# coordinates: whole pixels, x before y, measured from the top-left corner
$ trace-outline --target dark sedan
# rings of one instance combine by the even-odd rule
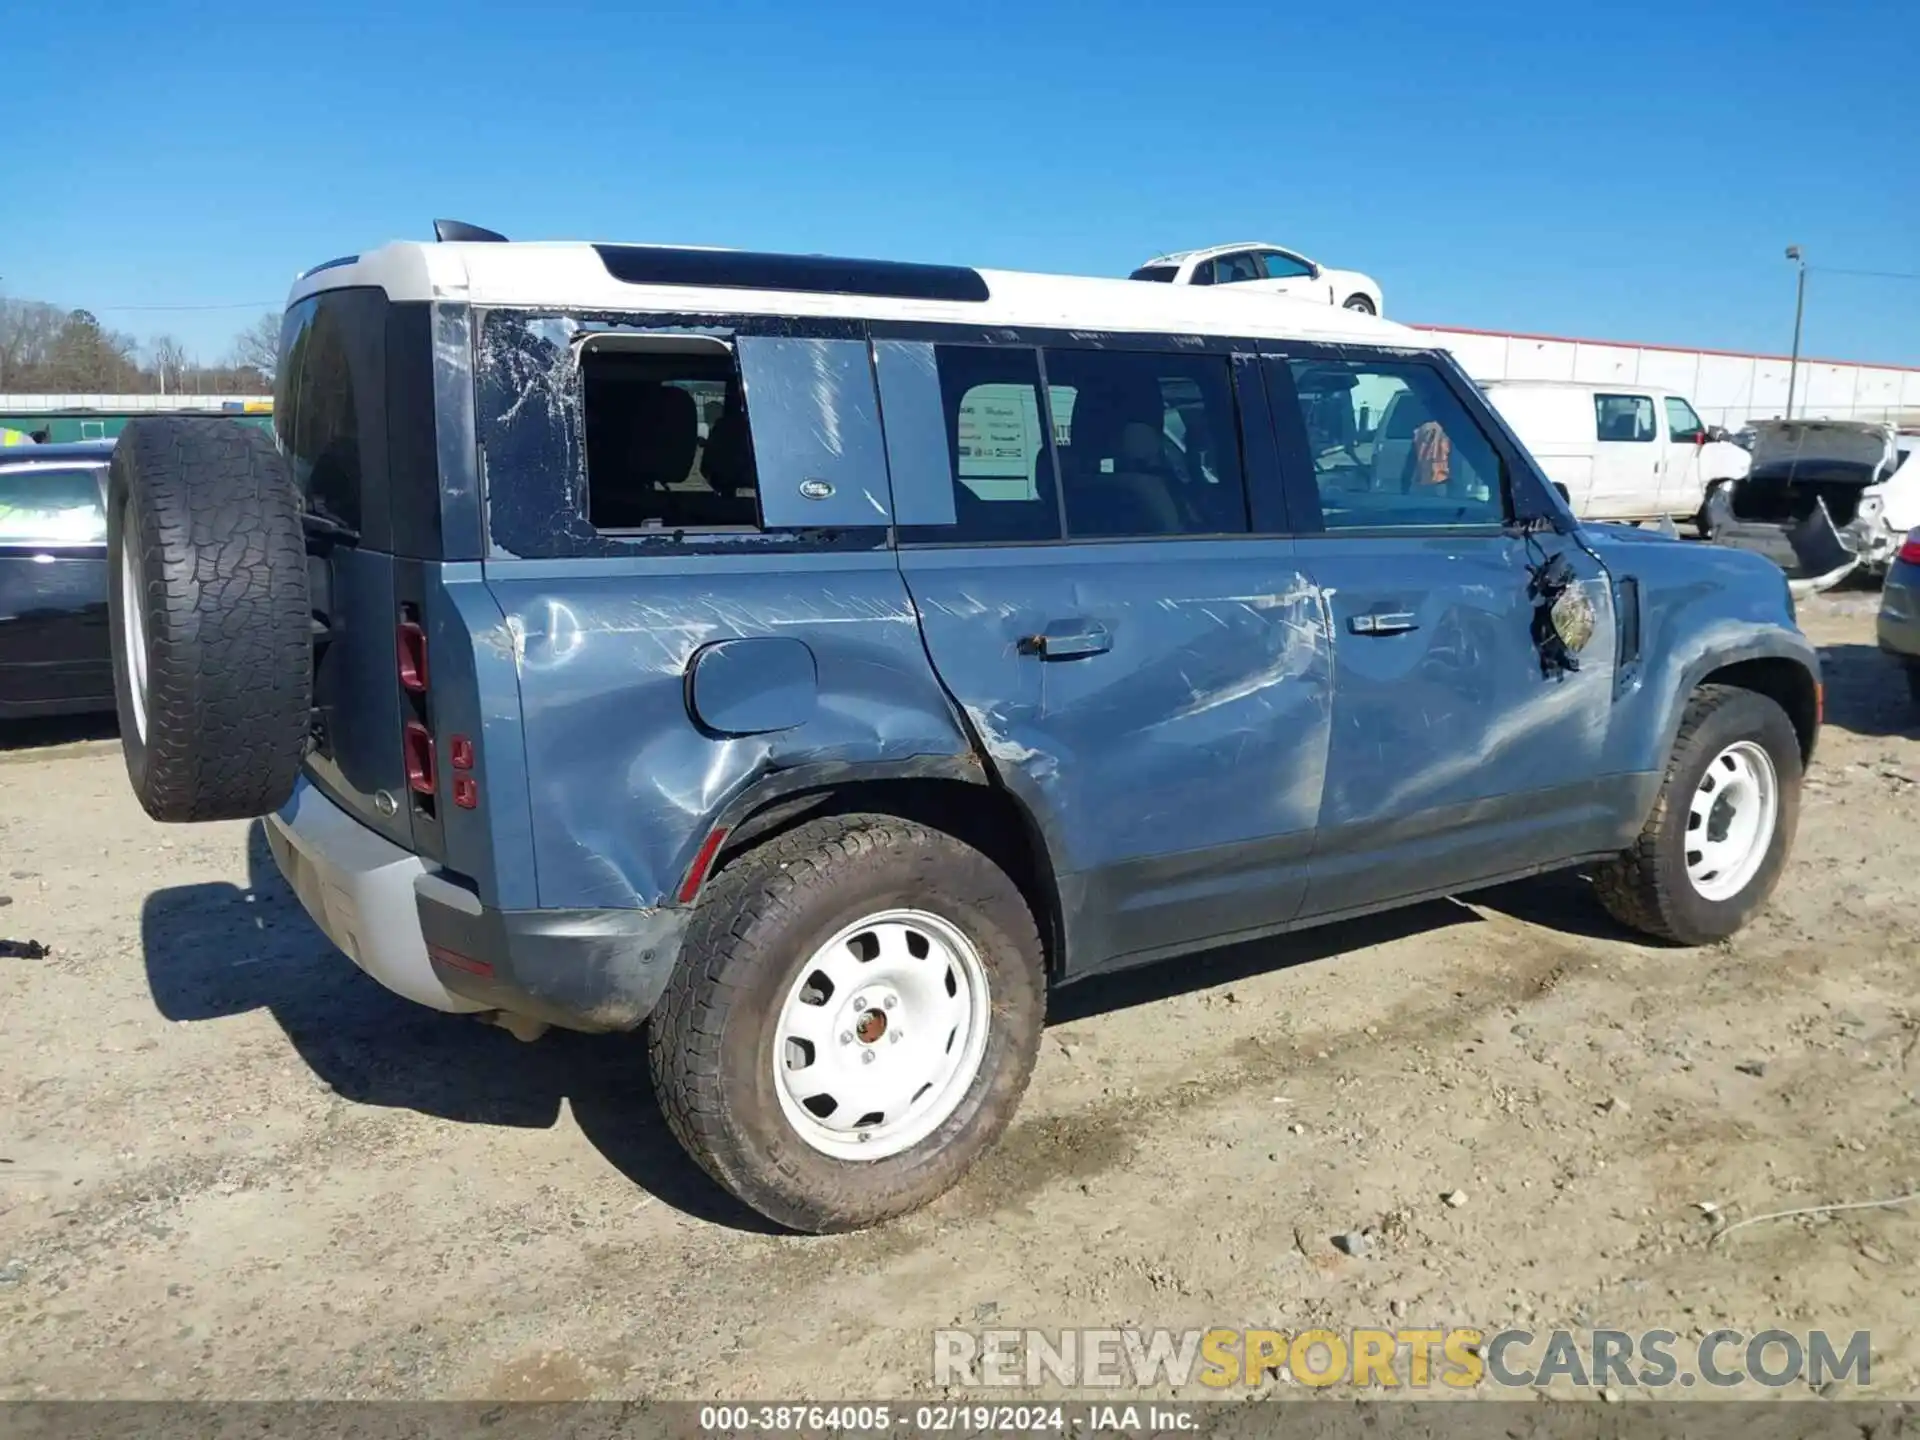
[[[1884,585],[1877,625],[1878,642],[1881,648],[1904,662],[1909,683],[1916,702],[1920,702],[1920,528],[1909,533],[1889,569]]]
[[[106,477],[112,441],[0,448],[0,719],[113,710],[114,706],[107,619]]]

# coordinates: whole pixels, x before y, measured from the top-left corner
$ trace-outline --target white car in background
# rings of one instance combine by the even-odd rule
[[[1246,290],[1281,294],[1377,315],[1383,313],[1382,292],[1377,282],[1361,272],[1328,268],[1294,251],[1261,242],[1242,242],[1158,256],[1132,272],[1129,279],[1179,284],[1243,286]]]

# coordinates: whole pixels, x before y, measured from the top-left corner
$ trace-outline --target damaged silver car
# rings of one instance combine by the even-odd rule
[[[1751,428],[1752,467],[1748,477],[1714,494],[1710,528],[1715,541],[1769,555],[1790,572],[1796,592],[1818,594],[1857,572],[1883,577],[1906,535],[1920,520],[1920,436],[1877,421],[1775,420],[1756,422]]]

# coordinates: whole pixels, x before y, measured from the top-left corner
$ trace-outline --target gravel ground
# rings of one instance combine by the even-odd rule
[[[390,997],[333,952],[292,901],[248,825],[158,828],[138,812],[111,738],[66,726],[0,732],[0,937],[50,948],[0,957],[0,1397],[395,1397],[467,1398],[904,1396],[931,1392],[929,1331],[940,1326],[1442,1325],[1872,1330],[1876,1395],[1920,1395],[1920,1206],[1752,1226],[1710,1248],[1706,1201],[1727,1217],[1906,1193],[1920,1185],[1920,915],[1911,868],[1920,858],[1920,713],[1872,641],[1873,595],[1854,592],[1809,602],[1802,619],[1828,658],[1828,729],[1808,785],[1797,856],[1770,911],[1734,943],[1698,952],[1644,947],[1609,922],[1578,877],[1557,877],[1139,972],[1060,994],[1028,1101],[1003,1145],[945,1200],[880,1231],[823,1239],[770,1234],[683,1160],[654,1109],[639,1042],[554,1034],[534,1044]],[[1341,1254],[1332,1236],[1372,1230],[1363,1256]]]

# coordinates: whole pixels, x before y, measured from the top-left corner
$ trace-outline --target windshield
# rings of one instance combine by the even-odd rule
[[[98,467],[25,466],[0,470],[0,544],[68,545],[104,543],[106,536],[106,520]]]
[[[1130,274],[1129,279],[1170,283],[1176,278],[1177,266],[1152,265],[1137,269]]]

